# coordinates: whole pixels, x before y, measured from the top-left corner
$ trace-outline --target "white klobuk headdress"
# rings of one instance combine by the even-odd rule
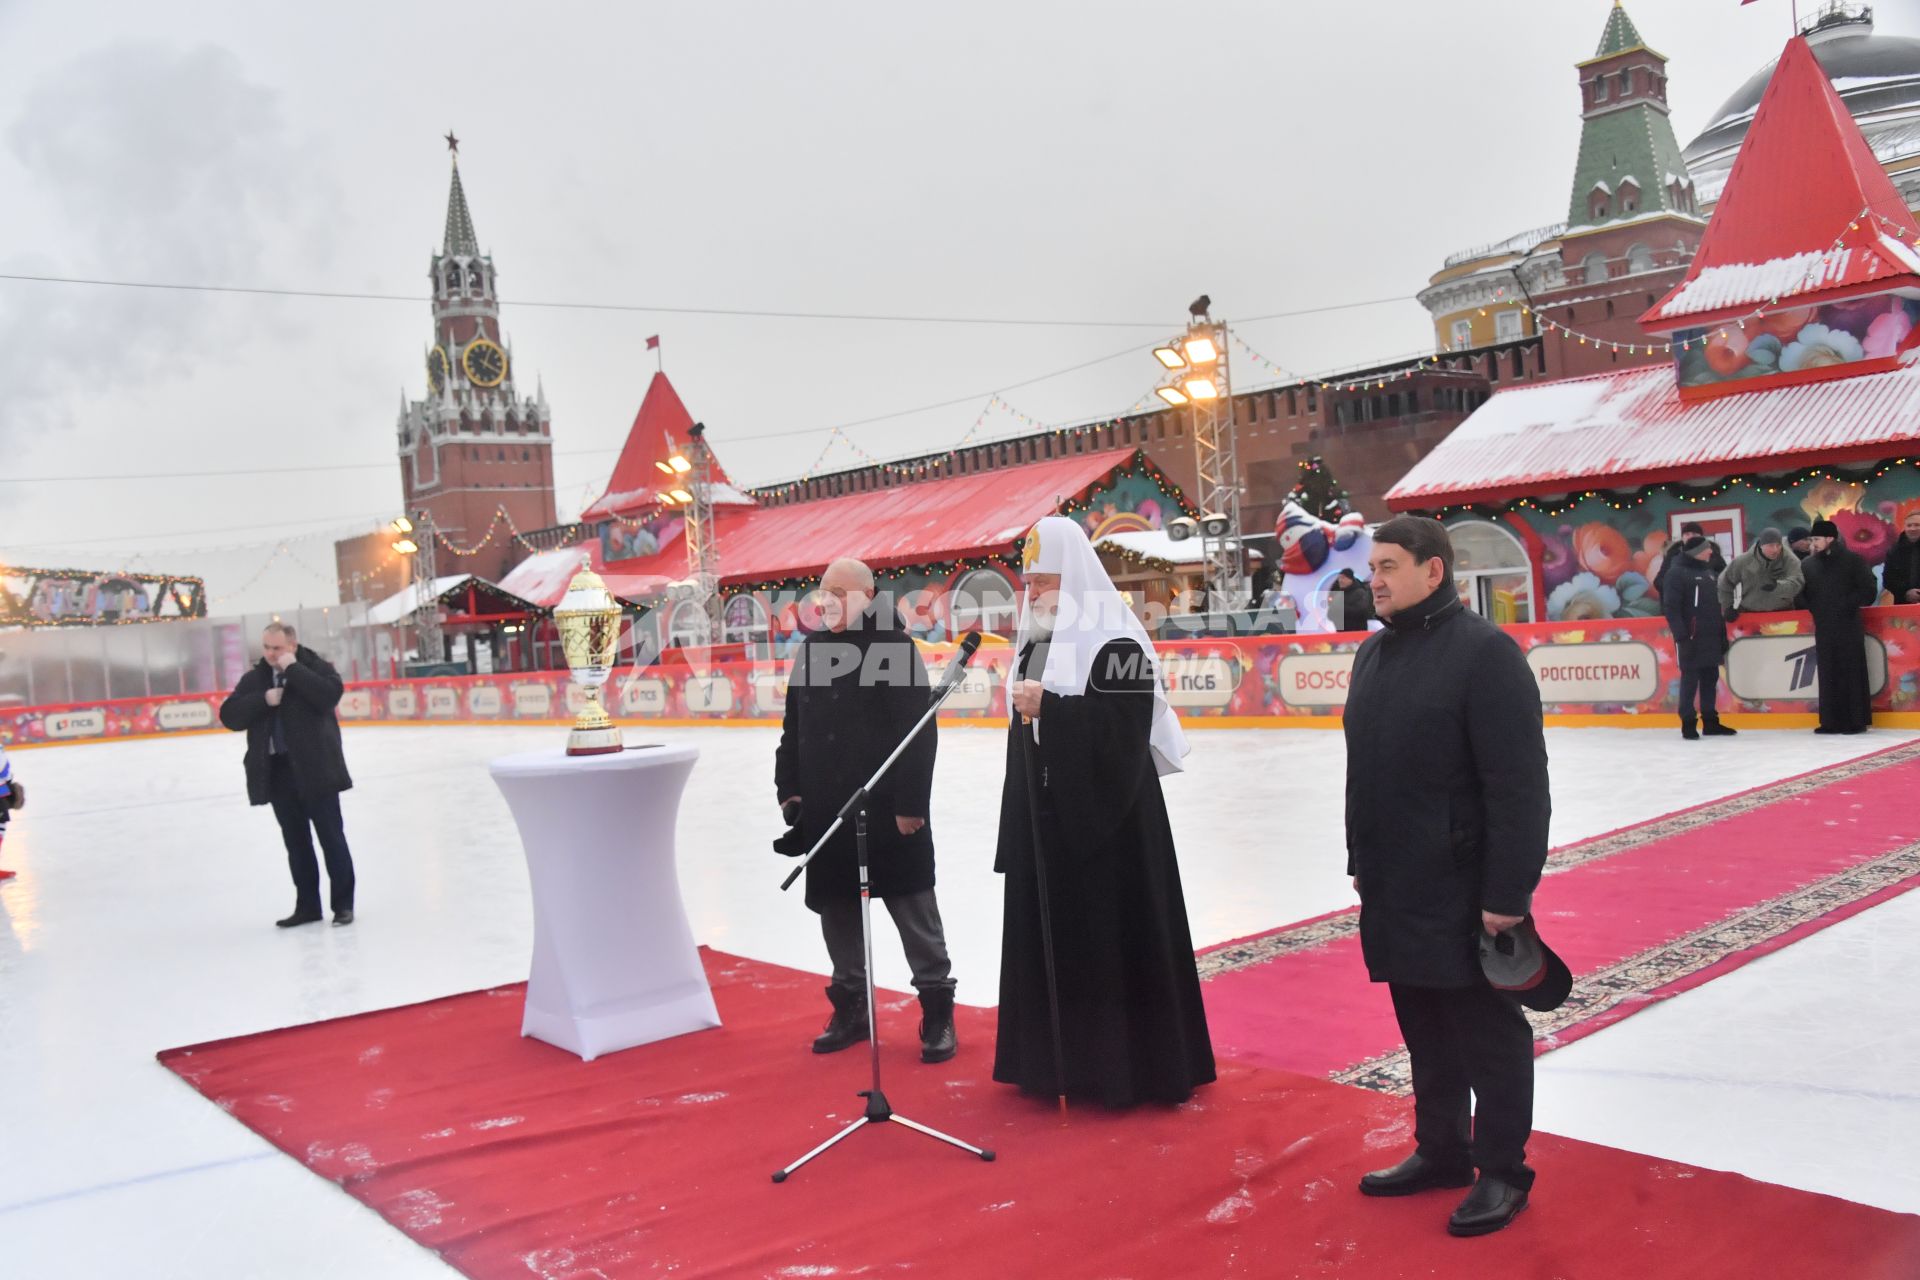
[[[1155,709],[1149,741],[1159,775],[1179,772],[1190,748],[1166,696],[1163,672],[1153,644],[1141,622],[1109,578],[1083,528],[1071,518],[1043,517],[1025,537],[1022,560],[1023,573],[1057,574],[1061,579],[1060,604],[1051,628],[1045,669],[1037,677],[1045,688],[1066,696],[1085,694],[1100,650],[1114,640],[1129,639],[1138,644],[1153,671]],[[1035,627],[1029,592],[1023,591],[1016,653],[1022,653],[1035,637],[1045,638],[1048,628]]]

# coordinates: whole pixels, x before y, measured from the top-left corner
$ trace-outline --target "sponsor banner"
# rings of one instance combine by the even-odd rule
[[[784,715],[785,699],[788,680],[787,672],[780,670],[759,669],[750,674],[749,681],[752,691],[753,708],[763,715],[778,716]]]
[[[1819,696],[1814,637],[1810,634],[1747,636],[1732,642],[1725,664],[1728,689],[1741,700],[1761,702],[1814,702]],[[1877,636],[1866,636],[1865,643],[1870,693],[1877,698],[1888,684],[1888,654],[1886,644]]]
[[[1312,634],[1170,642],[1157,646],[1169,700],[1185,719],[1240,718],[1258,722],[1337,715],[1345,703],[1359,634]],[[1549,715],[1674,715],[1680,669],[1664,619],[1600,619],[1503,628],[1525,653]],[[564,720],[580,707],[584,696],[563,671],[367,683],[347,688],[337,711],[344,722],[445,722],[463,719]],[[695,672],[680,667],[617,671],[604,692],[610,715],[629,723],[680,718],[779,720],[784,704],[787,662],[742,660]],[[1755,715],[1810,712],[1819,693],[1810,617],[1792,613],[1743,616],[1733,625],[1720,710]],[[8,745],[146,736],[214,729],[221,692],[0,710],[0,742]],[[1876,711],[1920,712],[1920,606],[1867,608],[1866,656]],[[945,707],[947,718],[1001,720],[1013,658],[1009,647],[995,644],[977,655],[961,688]],[[931,678],[941,679],[954,651],[930,645],[925,652]]]
[[[1532,648],[1526,657],[1539,686],[1543,703],[1568,704],[1637,704],[1657,697],[1660,691],[1660,655],[1652,646],[1639,642],[1550,644]]]
[[[1343,707],[1347,700],[1354,658],[1353,652],[1291,655],[1282,659],[1278,667],[1280,697],[1289,706],[1323,712],[1330,708]]]
[[[1172,652],[1161,655],[1162,674],[1169,704],[1176,709],[1207,708],[1219,709],[1229,706],[1239,685],[1238,667],[1224,656],[1216,653],[1186,653]]]
[[[552,691],[546,684],[514,683],[509,688],[514,715],[520,718],[535,719],[552,718]]]
[[[688,713],[696,715],[724,715],[734,710],[736,702],[733,684],[725,675],[689,676],[683,686],[683,698]]]
[[[617,715],[659,717],[666,715],[670,706],[669,687],[665,681],[654,677],[638,677],[621,682],[618,687]]]
[[[976,663],[969,665],[960,685],[947,699],[942,708],[943,714],[987,715],[992,713],[996,704],[996,684],[994,668]],[[951,663],[942,661],[929,666],[929,679],[936,685],[944,681]]]
[[[105,709],[92,708],[67,711],[45,717],[45,737],[54,740],[70,740],[101,736],[106,731],[107,717]]]
[[[171,732],[211,728],[217,724],[217,715],[214,707],[206,701],[166,702],[155,709],[154,722],[159,729]]]

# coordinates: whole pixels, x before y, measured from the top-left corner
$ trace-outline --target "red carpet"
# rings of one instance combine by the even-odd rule
[[[1920,744],[1910,744],[1556,850],[1534,904],[1541,931],[1577,977],[1574,994],[1560,1011],[1532,1017],[1543,1051],[1569,1042],[1920,883],[1920,822],[1887,797],[1920,793]],[[1212,950],[1201,958],[1216,1051],[1248,1062],[1390,1089],[1405,1087],[1404,1059],[1386,993],[1367,982],[1356,932],[1357,911],[1346,911]]]
[[[768,1176],[856,1115],[867,1066],[861,1050],[820,1058],[804,1051],[821,1020],[820,978],[711,953],[706,958],[725,1027],[585,1062],[518,1034],[522,989],[511,987],[161,1054],[161,1060],[216,1103],[471,1277],[804,1277],[894,1273],[938,1277],[1457,1277],[1462,1278],[1846,1276],[1854,1280],[1910,1280],[1920,1249],[1920,1219],[1554,1137],[1536,1139],[1539,1199],[1509,1232],[1474,1242],[1450,1239],[1443,1226],[1454,1192],[1387,1202],[1358,1196],[1353,1181],[1409,1144],[1407,1104],[1322,1080],[1232,1064],[1187,1107],[1118,1114],[1078,1109],[1063,1128],[1053,1108],[988,1081],[993,1015],[963,1008],[961,1056],[937,1069],[916,1062],[913,1004],[886,997],[888,1092],[903,1114],[999,1151],[990,1165],[895,1125],[862,1131],[779,1187]]]

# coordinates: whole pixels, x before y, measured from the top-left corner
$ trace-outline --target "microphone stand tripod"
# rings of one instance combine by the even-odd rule
[[[786,1167],[772,1174],[773,1183],[783,1183],[789,1176],[861,1128],[871,1124],[893,1122],[991,1162],[996,1154],[909,1119],[893,1110],[882,1088],[875,993],[866,808],[870,794],[958,687],[979,640],[976,632],[963,644],[941,684],[932,697],[928,709],[866,783],[849,798],[821,839],[782,883],[781,890],[788,889],[851,816],[854,822],[859,880],[863,942],[866,964],[866,998],[873,1087],[858,1094],[867,1100],[863,1114],[833,1136]]]

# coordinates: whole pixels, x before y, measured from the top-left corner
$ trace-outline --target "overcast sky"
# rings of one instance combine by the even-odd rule
[[[1316,373],[1428,347],[1432,330],[1413,296],[1450,251],[1565,218],[1579,125],[1573,62],[1592,55],[1612,0],[1433,0],[881,3],[334,3],[322,6],[0,0],[0,271],[122,280],[404,294],[421,302],[280,299],[0,281],[0,477],[136,477],[0,485],[0,556],[17,564],[138,565],[206,574],[220,612],[331,600],[331,539],[398,512],[394,425],[401,396],[423,394],[427,266],[443,227],[448,176],[442,132],[454,128],[478,237],[495,258],[520,380],[542,376],[553,411],[562,517],[599,493],[654,366],[643,340],[661,333],[667,371],[740,482],[785,480],[814,464],[832,427],[952,399],[960,404],[849,429],[861,448],[889,457],[957,442],[993,390],[1041,421],[1073,421],[1121,411],[1154,385],[1151,341],[1177,328],[1202,290],[1227,320],[1386,299],[1387,304],[1242,324],[1240,335],[1273,359]],[[1671,63],[1674,120],[1683,145],[1788,35],[1788,0],[1633,0],[1628,12]],[[1164,328],[772,319],[515,307],[515,299],[647,306],[1156,324]],[[1920,3],[1880,3],[1882,32],[1920,35]],[[166,478],[166,472],[259,471],[257,475]],[[251,582],[283,536],[291,550]],[[1020,424],[997,415],[982,430],[1005,435]]]

